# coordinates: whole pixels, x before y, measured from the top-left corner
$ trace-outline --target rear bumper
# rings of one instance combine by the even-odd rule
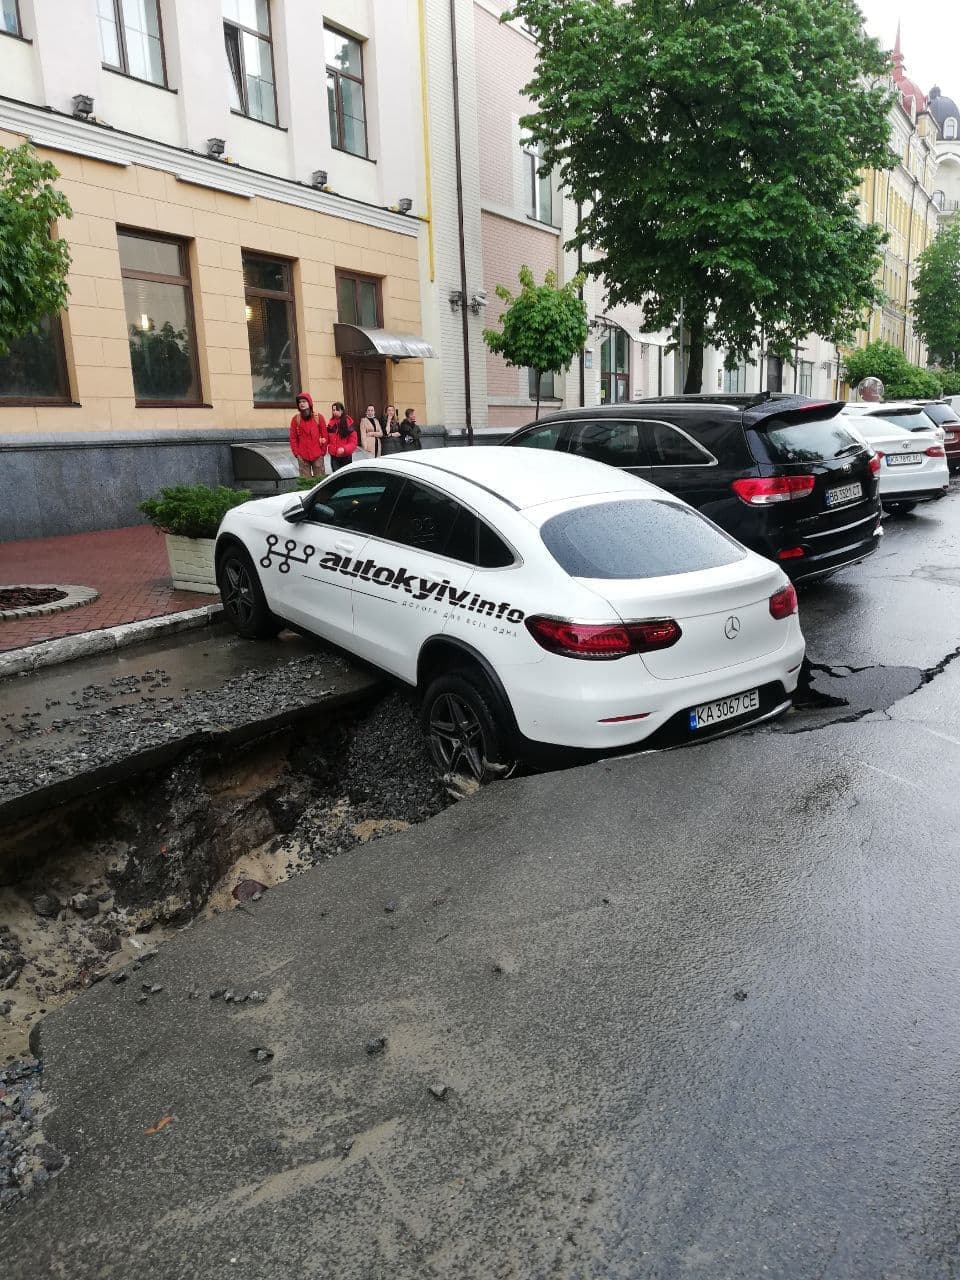
[[[881,496],[882,507],[894,506],[902,502],[913,502],[917,503],[937,501],[946,496],[949,491],[949,484],[933,489],[927,488],[886,493]]]

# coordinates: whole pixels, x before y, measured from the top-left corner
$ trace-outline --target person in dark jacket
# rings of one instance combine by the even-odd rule
[[[403,421],[400,425],[401,441],[404,448],[409,449],[422,449],[421,432],[416,420],[415,410],[411,408],[406,408]]]
[[[346,412],[344,405],[340,402],[333,402],[330,420],[327,425],[328,443],[328,450],[331,460],[332,471],[336,471],[352,462],[352,456],[358,445],[358,435],[353,421]]]
[[[315,412],[311,395],[301,391],[296,402],[298,411],[292,418],[290,424],[290,449],[298,463],[299,475],[306,478],[322,477],[324,473],[324,458],[327,452],[327,425],[323,417]]]
[[[386,454],[399,450],[402,444],[399,418],[397,408],[388,404],[379,420],[382,432],[381,453]]]

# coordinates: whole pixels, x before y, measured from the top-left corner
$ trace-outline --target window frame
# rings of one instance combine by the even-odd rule
[[[383,293],[382,289],[383,277],[361,272],[352,271],[348,269],[335,268],[335,287],[337,295],[337,309],[338,323],[352,324],[361,328],[365,327],[360,319],[359,293],[358,284],[362,282],[370,282],[374,284],[376,290],[377,320],[376,328],[384,328],[383,311]],[[339,286],[341,279],[353,283],[355,309],[358,319],[354,321],[344,320],[340,317],[339,302]]]
[[[601,405],[609,405],[629,403],[631,398],[632,344],[629,334],[622,327],[616,326],[607,330],[600,347],[600,373]],[[626,369],[622,370],[617,368],[617,347],[623,339]],[[603,352],[609,343],[609,347],[611,368],[605,370],[603,364]],[[610,399],[610,391],[615,389],[619,390],[622,385],[626,394],[615,399]],[[604,399],[604,387],[608,390]]]
[[[798,366],[798,393],[804,395],[813,396],[814,367],[814,361],[800,360]],[[804,383],[808,379],[810,384],[805,391],[804,387]]]
[[[31,42],[23,34],[22,16],[20,8],[20,0],[13,0],[13,5],[17,31],[9,31],[4,27],[0,27],[0,33],[9,37],[29,43]]]
[[[526,162],[525,166],[524,181],[525,186],[524,195],[525,213],[529,219],[543,226],[555,227],[554,216],[554,192],[552,180],[552,171],[548,171],[546,179],[550,200],[547,218],[541,217],[540,196],[542,179],[539,171],[543,162],[542,143],[536,143],[533,139],[525,138],[522,144],[523,154]]]
[[[101,66],[105,69],[140,83],[169,90],[169,84],[165,50],[165,44],[161,6],[161,0],[152,0],[155,6],[160,44],[162,81],[151,80],[132,74],[129,69],[129,60],[127,50],[125,26],[122,11],[122,0],[112,0],[117,34],[118,51],[120,55],[121,65],[117,66],[102,59]],[[98,13],[98,28],[100,18]],[[14,1],[19,5],[19,0]]]
[[[468,568],[476,572],[494,573],[507,571],[518,567],[523,563],[522,558],[512,543],[471,505],[428,480],[404,476],[381,533],[368,535],[380,541],[416,554],[448,561],[452,564]],[[475,520],[474,537],[474,561],[466,561],[439,551],[427,550],[412,543],[397,540],[387,535],[404,495],[409,487],[418,487],[435,494],[456,506],[457,512],[447,534],[447,542],[462,512],[467,512]],[[479,564],[479,545],[481,524],[500,542],[512,558],[510,564],[502,566],[483,566]]]
[[[276,255],[241,248],[241,269],[246,258],[263,260],[283,267],[284,277],[290,288],[283,292],[244,284],[244,297],[246,306],[248,296],[286,302],[287,307],[289,338],[292,356],[291,365],[291,379],[293,383],[293,395],[297,394],[297,389],[300,385],[300,369],[299,336],[296,318],[296,297],[294,289],[293,268],[295,260]],[[284,402],[278,401],[257,401],[254,396],[253,405],[255,409],[275,409]],[[251,377],[252,373],[252,351],[251,353]]]
[[[48,407],[77,406],[77,401],[73,400],[66,357],[65,341],[61,313],[50,313],[57,372],[58,384],[63,394],[51,397],[47,396],[32,397],[28,396],[0,397],[0,410],[9,407]]]
[[[274,120],[265,120],[250,113],[247,91],[247,79],[242,38],[238,38],[238,49],[241,77],[241,82],[237,87],[241,107],[239,111],[231,106],[231,113],[274,128],[282,128],[279,119],[279,106],[277,88],[277,70],[272,31],[272,14],[269,0],[267,0],[266,10],[267,16],[267,32],[265,33],[238,22],[221,14],[224,31],[228,27],[239,33],[246,33],[257,39],[266,41],[269,45],[273,78],[272,86],[274,109]],[[233,73],[228,58],[228,74],[232,77]]]
[[[366,160],[370,159],[369,123],[366,100],[364,47],[365,41],[331,24],[324,22],[323,28],[325,38],[328,31],[344,39],[353,41],[358,47],[360,56],[360,78],[354,76],[340,68],[326,63],[326,49],[325,51],[325,76],[334,75],[334,98],[338,136],[340,141],[331,140],[331,146],[334,150]],[[343,97],[340,83],[341,79],[348,79],[354,84],[359,84],[363,108],[364,142],[364,152],[354,151],[343,145],[344,129]]]
[[[159,241],[177,246],[183,276],[177,277],[163,273],[148,272],[124,267],[121,258],[120,269],[121,280],[132,279],[164,284],[179,285],[186,290],[186,308],[189,324],[198,395],[196,400],[165,400],[155,399],[143,400],[138,397],[134,386],[135,408],[188,408],[209,407],[203,397],[202,374],[199,357],[199,348],[193,286],[190,273],[189,250],[190,241],[180,237],[119,225],[116,229],[118,240],[120,235],[151,241]]]
[[[546,400],[562,400],[561,396],[556,393],[556,371],[546,370],[540,374],[540,394],[539,399],[541,404]],[[536,404],[537,398],[535,383],[536,377],[536,370],[532,367],[528,367],[527,371],[528,379],[528,397],[531,404]],[[544,389],[544,381],[549,378],[549,391]]]

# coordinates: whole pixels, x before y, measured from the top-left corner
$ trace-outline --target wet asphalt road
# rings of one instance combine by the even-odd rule
[[[51,1190],[0,1218],[0,1251],[12,1276],[173,1277],[517,1277],[943,1280],[960,1275],[960,843],[957,836],[960,746],[960,492],[926,513],[891,523],[880,554],[801,603],[812,663],[809,703],[773,728],[696,747],[499,784],[417,828],[349,853],[239,910],[187,931],[150,962],[149,980],[163,989],[139,1005],[140,978],[96,987],[42,1026],[47,1088],[55,1107],[45,1135],[72,1160]],[[266,1003],[233,1007],[209,996],[225,986],[266,993]]]

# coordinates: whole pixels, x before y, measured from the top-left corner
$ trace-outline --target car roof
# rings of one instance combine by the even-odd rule
[[[485,445],[420,451],[377,459],[376,467],[438,482],[443,477],[452,477],[502,500],[518,511],[546,503],[635,489],[638,497],[664,496],[662,492],[640,479],[598,462],[544,450],[520,449],[510,450]]]

